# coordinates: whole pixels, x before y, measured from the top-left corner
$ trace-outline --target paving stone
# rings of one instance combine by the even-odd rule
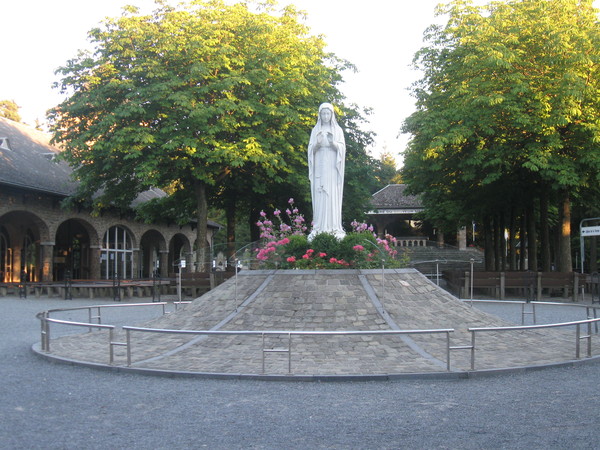
[[[314,271],[244,272],[179,310],[146,323],[146,327],[179,330],[258,331],[278,330],[285,331],[388,330],[392,329],[411,330],[452,328],[451,346],[471,345],[470,327],[494,327],[514,325],[472,307],[439,288],[418,272],[410,270],[386,271],[383,287],[381,271]],[[370,374],[436,372],[445,371],[447,348],[446,334],[413,334],[405,335],[292,336],[292,374]],[[260,374],[265,359],[265,374],[288,374],[288,353],[262,353],[262,335],[188,335],[133,332],[131,336],[131,354],[134,367],[181,371]],[[574,330],[558,329],[482,332],[476,334],[476,369],[487,369],[547,364],[576,359]],[[76,360],[105,364],[109,363],[109,340],[107,331],[99,331],[51,340],[51,353]],[[470,350],[451,351],[451,370],[470,370]],[[268,336],[266,348],[288,348],[288,335]],[[114,347],[115,365],[126,365],[126,350],[122,347]],[[364,276],[377,297],[371,300],[358,275]],[[117,329],[113,341],[125,342],[125,331]],[[593,335],[592,349],[598,348],[598,335]],[[582,355],[586,347],[582,342]]]

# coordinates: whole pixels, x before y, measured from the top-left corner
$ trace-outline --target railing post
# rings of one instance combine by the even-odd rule
[[[447,371],[450,372],[451,370],[451,359],[450,340],[450,332],[446,331],[446,343],[447,363]]]
[[[126,343],[127,361],[127,365],[128,367],[131,366],[131,343],[130,330],[128,329],[126,329]]]
[[[113,328],[110,328],[109,331],[109,364],[112,365],[113,365],[114,361],[114,356],[113,337]]]
[[[475,331],[473,330],[471,330],[471,370],[474,371],[475,369]]]
[[[288,375],[291,375],[292,371],[291,370],[291,362],[292,338],[292,334],[290,333],[288,333]]]
[[[41,322],[41,343],[42,351],[49,352],[49,323],[46,319],[50,316],[48,311],[44,311],[42,315]]]
[[[592,341],[592,331],[591,322],[587,322],[587,356],[589,359],[592,355],[592,347],[591,349]]]
[[[474,279],[473,281],[474,275],[474,260],[472,257],[470,260],[470,295],[471,305],[472,307],[473,293],[473,287]]]
[[[265,371],[265,333],[261,333],[262,339],[262,352],[261,350],[262,356],[262,372],[264,375]]]
[[[580,357],[580,338],[581,334],[580,329],[580,324],[577,324],[576,327],[576,359],[579,359]]]

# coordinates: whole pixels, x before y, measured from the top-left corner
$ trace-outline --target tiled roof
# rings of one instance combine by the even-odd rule
[[[0,184],[67,197],[75,193],[77,188],[77,183],[71,179],[72,170],[66,162],[57,160],[53,157],[61,151],[58,147],[50,145],[51,135],[22,124],[0,117]],[[164,191],[154,188],[139,194],[130,206],[135,206],[155,198],[161,198],[166,196]],[[222,227],[215,222],[210,221],[209,226]]]
[[[419,196],[405,194],[405,191],[408,185],[402,184],[391,184],[373,194],[371,203],[374,209],[396,209],[407,208],[414,209],[423,208],[421,201]]]
[[[75,192],[77,185],[70,177],[72,171],[66,162],[59,162],[54,160],[54,156],[61,151],[57,148],[49,144],[50,136],[29,126],[0,117],[0,176],[0,184],[3,184],[65,196],[69,196]]]

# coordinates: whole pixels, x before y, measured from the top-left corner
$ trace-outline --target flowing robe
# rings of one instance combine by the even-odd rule
[[[319,120],[312,131],[308,148],[308,161],[313,211],[313,228],[309,238],[323,232],[335,234],[339,239],[344,236],[341,219],[346,149],[343,131],[332,116],[330,128],[321,124]]]

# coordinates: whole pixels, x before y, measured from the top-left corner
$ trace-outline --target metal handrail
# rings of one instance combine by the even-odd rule
[[[520,300],[506,300],[484,299],[475,299],[471,300],[462,300],[467,301],[471,304],[474,303],[487,303],[510,304],[516,304],[521,305],[522,325],[524,325],[524,316],[530,313],[533,317],[533,324],[536,325],[536,305],[558,306],[576,308],[586,308],[586,315],[587,319],[597,319],[597,311],[600,310],[600,305],[597,306],[585,304],[554,302],[533,301],[529,302]],[[525,312],[524,307],[528,304],[532,305],[532,312]],[[598,333],[598,323],[595,324],[596,333]],[[594,312],[592,318],[590,311]]]
[[[475,337],[477,332],[516,331],[572,326],[576,326],[576,358],[580,359],[580,340],[587,339],[587,358],[591,357],[591,325],[600,323],[600,318],[560,323],[532,325],[493,327],[473,327],[467,329],[471,334],[471,345],[461,346],[450,346],[450,335],[455,329],[401,330],[359,330],[337,331],[269,330],[190,330],[160,329],[143,327],[127,326],[121,327],[126,333],[126,342],[113,342],[113,331],[117,326],[107,324],[79,322],[49,318],[50,312],[58,312],[109,307],[146,306],[153,306],[163,304],[163,312],[166,302],[160,303],[117,304],[55,309],[42,312],[36,316],[41,322],[42,333],[41,351],[50,352],[50,332],[49,323],[104,329],[109,329],[109,340],[110,364],[114,363],[113,354],[113,346],[125,346],[127,350],[127,365],[131,366],[131,332],[142,332],[195,335],[254,335],[262,337],[263,341],[265,336],[274,335],[289,335],[290,343],[288,347],[289,369],[291,374],[291,337],[294,336],[387,335],[434,334],[446,333],[447,371],[451,370],[450,350],[467,349],[471,350],[471,370],[475,370]],[[579,305],[563,303],[543,302],[533,302],[534,306],[538,304],[584,307],[588,308],[588,318],[590,308],[596,311],[600,306]],[[580,327],[587,324],[587,335],[582,336]],[[500,303],[526,303],[515,301],[503,301]],[[264,363],[264,353],[270,351],[263,346],[263,365]],[[484,302],[490,300],[472,300],[476,302]]]
[[[160,329],[130,326],[121,327],[126,331],[127,353],[127,366],[131,366],[131,331],[168,334],[203,335],[252,335],[261,337],[263,344],[262,352],[263,356],[263,369],[264,367],[264,353],[272,350],[265,349],[264,344],[264,338],[269,335],[288,336],[289,342],[287,350],[288,354],[288,370],[291,374],[291,340],[292,336],[335,336],[348,335],[352,336],[361,335],[399,335],[422,334],[446,334],[446,342],[447,370],[450,371],[451,364],[450,357],[450,350],[453,349],[450,345],[450,333],[454,332],[454,329],[403,330],[359,330],[335,331],[269,330],[192,330]]]
[[[495,327],[478,327],[468,328],[468,330],[471,334],[473,350],[473,358],[471,362],[471,370],[475,370],[475,361],[474,357],[475,343],[475,333],[480,332],[520,331],[536,329],[553,328],[572,326],[576,326],[576,359],[580,359],[580,339],[587,339],[587,356],[588,358],[592,356],[591,347],[591,340],[592,336],[591,327],[592,323],[598,323],[600,318],[595,319],[589,319],[585,320],[550,324],[530,325]],[[581,337],[581,325],[587,325],[587,335]]]
[[[47,316],[47,312],[38,313],[37,317],[41,320],[42,326],[42,338],[41,347],[42,351],[49,353],[50,351],[50,328],[47,323],[53,323],[79,327],[83,327],[103,329],[107,329],[109,333],[108,339],[109,343],[109,364],[113,365],[114,359],[114,346],[122,346],[126,344],[114,341],[114,330],[117,326],[112,325],[77,322],[51,318]]]
[[[107,325],[101,324],[101,310],[105,308],[117,308],[143,306],[162,306],[162,315],[166,313],[165,307],[168,302],[154,302],[152,303],[114,304],[85,306],[53,309],[39,313],[35,316],[41,321],[41,349],[46,352],[50,352],[50,330],[49,323],[53,323],[67,325],[83,327],[88,327],[90,332],[94,329],[109,329],[110,358],[110,364],[112,364],[114,355],[113,350],[114,346],[125,346],[125,343],[113,342],[113,335],[116,325]],[[88,310],[88,322],[80,322],[50,318],[50,313],[77,311],[79,310]],[[92,315],[93,309],[97,309],[97,315]],[[97,320],[96,324],[92,320]]]

